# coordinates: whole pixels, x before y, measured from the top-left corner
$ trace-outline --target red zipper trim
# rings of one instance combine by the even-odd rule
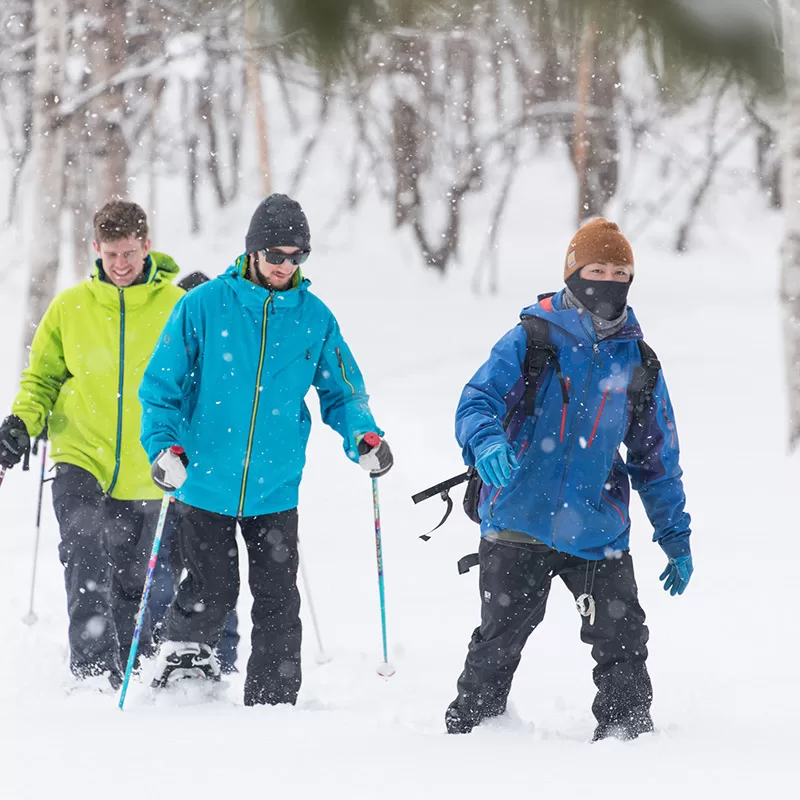
[[[662,397],[662,404],[665,418],[667,426],[671,433],[671,446],[675,447],[675,429],[673,424],[669,418],[667,412],[666,399]]]
[[[601,492],[601,498],[604,500],[616,510],[620,517],[622,522],[625,523],[626,521],[625,517],[622,511],[619,507],[603,494]]]
[[[603,395],[600,407],[598,411],[590,437],[587,446],[588,449],[591,445],[595,436],[608,394],[608,390],[606,390]]]
[[[565,402],[562,407],[562,413],[561,422],[559,442],[564,442],[565,425],[566,421],[567,405]],[[565,382],[568,394],[571,387],[571,382],[569,377],[566,377]]]

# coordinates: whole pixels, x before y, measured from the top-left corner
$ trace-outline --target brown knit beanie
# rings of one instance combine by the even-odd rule
[[[633,276],[634,261],[632,249],[628,241],[623,235],[616,224],[603,218],[595,218],[581,226],[570,242],[566,255],[564,275],[565,280],[586,265],[594,263],[606,263],[624,265],[629,265]]]

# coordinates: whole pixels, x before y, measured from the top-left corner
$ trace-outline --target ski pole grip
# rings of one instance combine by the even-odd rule
[[[374,448],[381,444],[381,440],[377,433],[369,432],[364,435],[358,445],[358,449],[359,455],[364,455]]]

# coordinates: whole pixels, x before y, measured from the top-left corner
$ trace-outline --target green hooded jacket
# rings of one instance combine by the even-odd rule
[[[185,292],[171,283],[180,271],[171,257],[151,251],[144,283],[120,288],[105,280],[99,260],[90,278],[60,293],[51,303],[37,329],[12,412],[22,419],[32,439],[48,424],[52,460],[57,463],[69,463],[89,471],[111,497],[124,500],[160,499],[162,493],[152,484],[149,462],[139,440],[141,413],[137,392],[146,366],[174,305]]]

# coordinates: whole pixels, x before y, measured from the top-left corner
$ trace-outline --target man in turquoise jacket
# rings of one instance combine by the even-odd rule
[[[146,370],[139,394],[143,409],[141,441],[151,461],[154,483],[166,491],[174,491],[180,522],[178,539],[186,575],[165,618],[164,642],[158,656],[154,685],[164,685],[178,677],[197,674],[216,679],[220,672],[214,651],[226,616],[235,606],[239,589],[238,558],[235,532],[238,521],[248,552],[252,610],[252,650],[246,671],[245,705],[295,703],[301,681],[297,530],[298,493],[311,421],[304,399],[313,384],[319,395],[322,419],[343,436],[345,453],[377,478],[392,466],[392,453],[384,440],[367,447],[365,434],[383,435],[371,415],[362,376],[330,310],[312,294],[298,267],[310,255],[310,229],[300,205],[283,194],[272,194],[256,208],[246,238],[246,251],[224,274],[187,294],[177,305]]]

